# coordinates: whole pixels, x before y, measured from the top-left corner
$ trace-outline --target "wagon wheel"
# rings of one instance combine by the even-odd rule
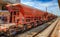
[[[10,26],[6,34],[8,37],[13,37],[16,33],[14,24],[13,26]],[[14,32],[15,32],[15,33],[14,34]]]
[[[41,23],[38,21],[36,21],[37,25],[39,25]]]
[[[2,30],[0,33],[0,37],[6,37],[4,32]]]
[[[14,37],[14,34],[11,34],[15,31],[16,32],[14,29],[12,33],[12,30],[10,28],[8,32],[7,31],[7,36],[10,37]],[[16,33],[15,32],[15,34],[16,34]]]
[[[26,31],[27,30],[27,26],[26,24],[23,26],[23,30],[21,31]]]
[[[17,27],[19,28],[15,28],[15,29],[17,33],[17,34],[21,33],[21,28]]]
[[[34,27],[34,22],[31,23],[32,27]]]
[[[16,25],[13,25],[8,28],[12,29],[10,28],[16,28]]]
[[[7,31],[6,34],[7,37],[11,36],[10,35],[9,31]]]
[[[39,23],[40,21],[40,25],[44,23],[40,20]]]
[[[10,36],[9,29],[6,33],[6,36],[9,37]]]

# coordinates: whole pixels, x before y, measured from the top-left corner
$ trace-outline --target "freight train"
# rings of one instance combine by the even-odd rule
[[[11,35],[21,31],[23,32],[24,31],[30,29],[34,27],[36,27],[43,24],[44,23],[45,23],[54,19],[58,17],[57,16],[47,12],[45,12],[35,8],[22,4],[8,4],[10,5],[6,5],[7,10],[10,12],[9,21],[11,23],[15,23],[17,25],[13,25],[8,28],[6,28],[2,31],[6,31],[5,32],[7,35],[10,34],[8,35],[12,34]]]

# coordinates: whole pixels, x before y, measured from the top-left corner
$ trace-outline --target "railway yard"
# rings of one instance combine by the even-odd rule
[[[0,12],[0,37],[60,37],[60,17],[58,17],[58,16],[48,12],[46,8],[46,11],[43,11],[39,9],[35,8],[32,7],[21,3],[14,3],[16,4],[10,3],[5,3],[5,5],[2,1],[1,4],[1,8],[2,10]],[[4,11],[5,10],[7,11]]]

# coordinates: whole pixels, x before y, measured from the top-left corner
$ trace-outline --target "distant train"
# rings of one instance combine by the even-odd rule
[[[57,16],[54,15],[50,13],[46,12],[40,10],[26,5],[22,4],[11,4],[6,6],[8,10],[10,13],[10,21],[8,22],[12,23],[16,23],[16,25],[20,27],[20,29],[24,31],[25,30],[29,29],[36,26],[41,25],[41,24],[51,20],[57,17]]]

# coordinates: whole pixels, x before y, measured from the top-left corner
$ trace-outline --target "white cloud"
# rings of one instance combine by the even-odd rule
[[[54,0],[50,2],[45,3],[39,2],[34,1],[36,2],[34,2],[29,0],[30,2],[21,1],[23,2],[21,3],[28,5],[39,9],[42,10],[46,11],[46,6],[48,8],[48,12],[58,15],[60,15],[60,12],[58,6],[58,2],[57,4],[56,0]],[[57,14],[57,12],[58,12],[58,13]]]
[[[24,4],[32,6],[34,5],[34,2],[21,2]]]

